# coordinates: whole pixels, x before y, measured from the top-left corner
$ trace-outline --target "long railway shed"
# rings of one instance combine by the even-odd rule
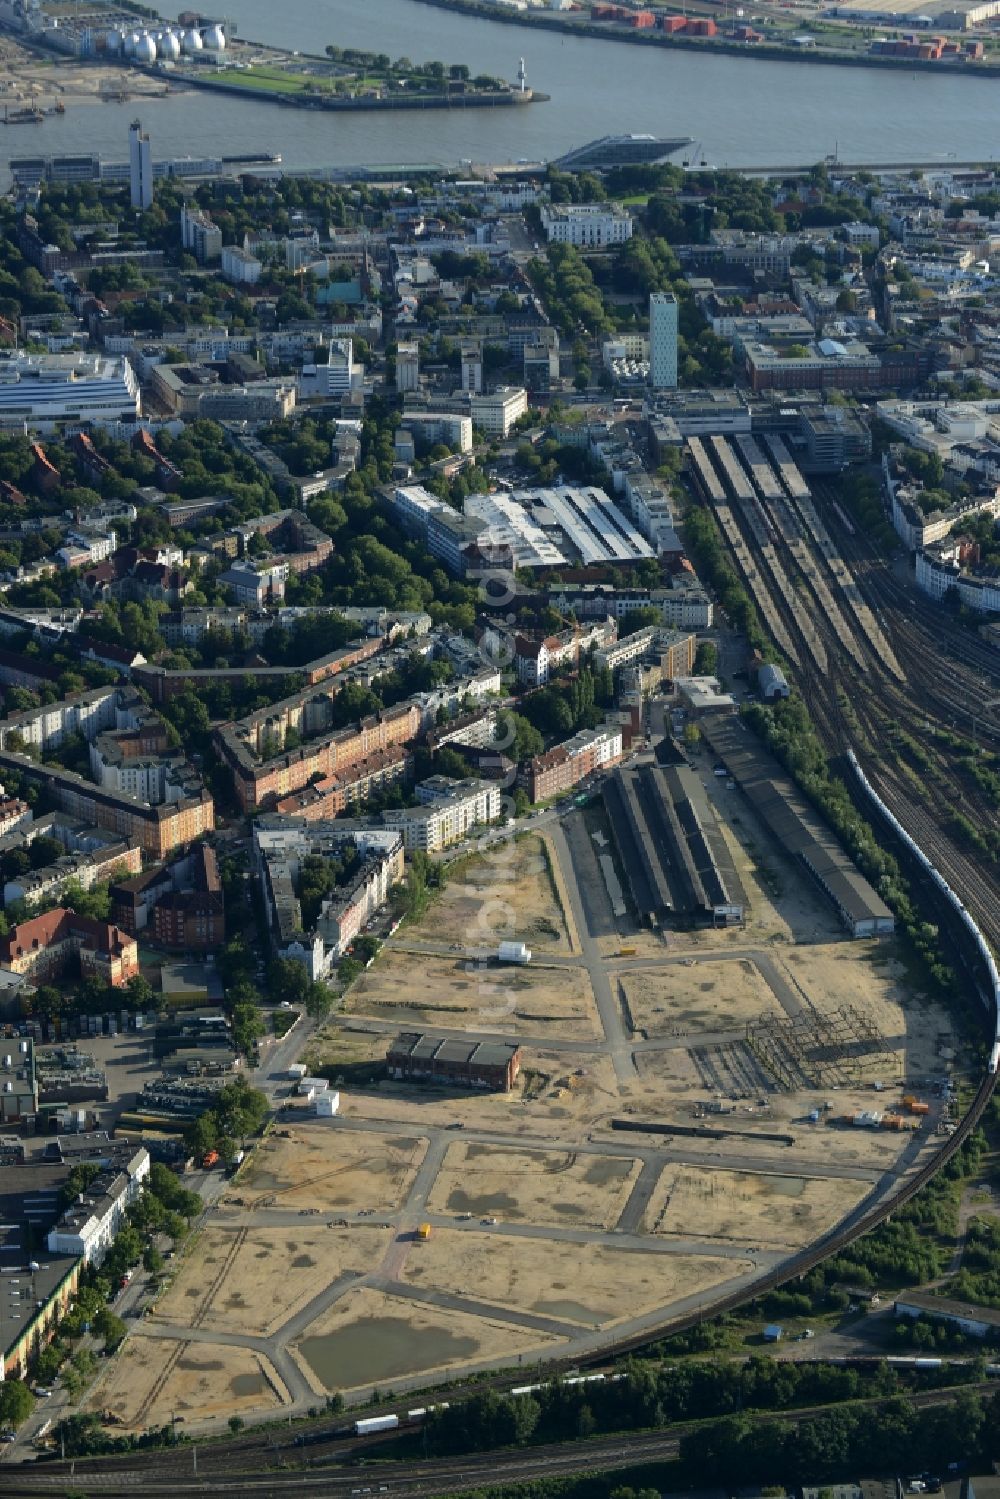
[[[742,921],[746,907],[746,897],[710,801],[697,774],[686,766],[617,769],[604,790],[612,831],[637,913],[642,921],[659,924],[666,920],[707,921],[721,925]]]
[[[843,850],[838,840],[814,813],[779,764],[746,726],[731,717],[710,715],[700,721],[701,732],[752,807],[758,818],[782,849],[804,867],[836,909],[845,928],[855,937],[869,937],[894,931],[893,914]]]

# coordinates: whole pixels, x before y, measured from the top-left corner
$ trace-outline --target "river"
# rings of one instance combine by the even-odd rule
[[[278,152],[292,169],[376,163],[539,160],[551,158],[600,134],[633,131],[693,136],[710,164],[750,166],[813,162],[836,150],[845,161],[874,162],[990,159],[1000,147],[994,134],[1000,111],[1000,82],[920,73],[766,61],[657,50],[524,29],[460,15],[407,0],[262,0],[228,0],[224,9],[243,37],[319,54],[327,44],[353,45],[422,61],[435,58],[512,78],[524,52],[529,84],[551,95],[551,102],[521,109],[327,115],[193,92],[141,103],[83,105],[40,125],[9,126],[3,131],[2,156],[87,150],[120,160],[127,154],[127,126],[137,112],[152,136],[154,155],[230,155],[254,150]]]

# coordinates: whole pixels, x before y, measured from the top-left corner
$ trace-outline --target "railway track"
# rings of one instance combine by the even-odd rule
[[[311,1492],[339,1496],[391,1494],[438,1495],[482,1486],[575,1474],[607,1472],[677,1458],[683,1438],[704,1423],[689,1420],[658,1431],[631,1431],[606,1437],[441,1458],[392,1459],[383,1438],[377,1466],[350,1464],[351,1449],[336,1439],[307,1451],[289,1447],[273,1449],[274,1469],[241,1469],[238,1454],[242,1445],[234,1442],[225,1468],[206,1468],[207,1449],[154,1450],[128,1462],[88,1458],[4,1471],[4,1499],[84,1489],[90,1494],[138,1490],[153,1495],[201,1491],[261,1495]],[[757,1421],[798,1426],[844,1408],[882,1410],[896,1397],[881,1395],[846,1404],[805,1406],[786,1411],[755,1412]],[[995,1378],[909,1394],[908,1401],[919,1410],[949,1404],[960,1389],[988,1397],[1000,1389]]]

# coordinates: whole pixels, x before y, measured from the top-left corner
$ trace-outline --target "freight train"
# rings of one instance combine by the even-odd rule
[[[989,978],[992,991],[993,1042],[988,1063],[989,1074],[996,1075],[1000,1061],[1000,973],[989,945],[974,919],[938,869],[909,834],[871,785],[861,768],[856,756],[852,750],[847,750],[847,757],[862,787],[889,825],[940,890],[957,914],[973,940]]]

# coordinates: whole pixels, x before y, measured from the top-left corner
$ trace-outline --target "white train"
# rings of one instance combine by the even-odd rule
[[[1000,973],[990,947],[974,919],[940,872],[906,830],[870,784],[852,750],[847,750],[847,756],[856,775],[865,792],[878,808],[886,821],[926,871],[958,914],[976,945],[992,986],[994,1038],[988,1064],[988,1073],[996,1075],[1000,1061]]]

